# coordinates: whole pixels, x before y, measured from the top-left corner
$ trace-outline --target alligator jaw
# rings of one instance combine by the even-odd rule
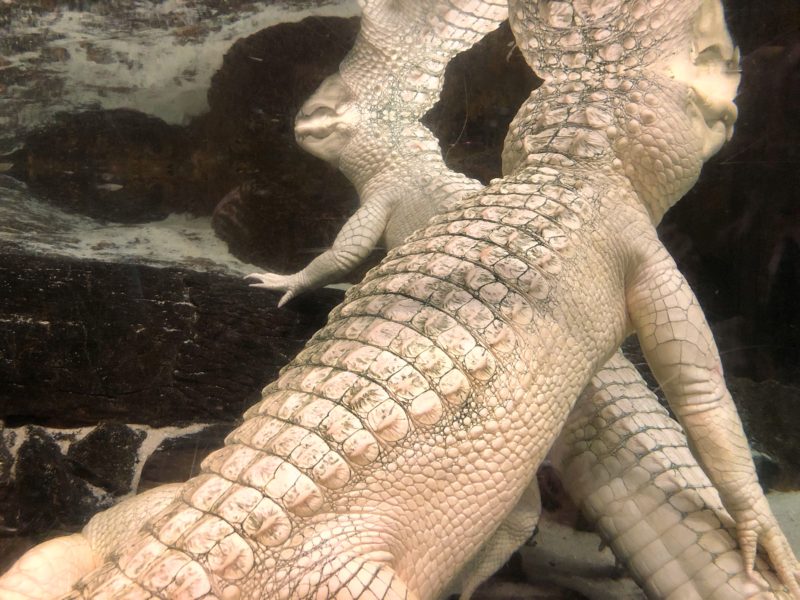
[[[695,129],[702,137],[702,152],[704,161],[717,152],[725,142],[731,138],[737,115],[737,108],[733,102],[740,81],[739,50],[734,45],[726,26],[722,6],[719,0],[704,0],[695,17],[692,28],[691,46],[668,61],[664,68],[669,77],[687,84],[689,89],[688,100],[690,113]]]

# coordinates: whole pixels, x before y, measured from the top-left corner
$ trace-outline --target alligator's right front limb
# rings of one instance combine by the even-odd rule
[[[355,45],[338,72],[326,79],[300,109],[295,130],[298,143],[307,151],[339,167],[355,186],[362,204],[341,230],[332,246],[303,269],[294,274],[252,273],[254,287],[285,291],[279,306],[302,292],[333,282],[341,282],[382,241],[388,249],[396,246],[440,211],[440,203],[479,190],[483,185],[443,166],[438,142],[418,121],[437,101],[446,66],[454,55],[467,49],[497,27],[508,16],[505,0],[456,0],[452,2],[364,0],[361,30]],[[342,158],[346,146],[359,148],[357,157]]]
[[[690,451],[683,430],[658,402],[633,365],[619,353],[599,370],[580,399],[551,452],[551,460],[560,473],[567,492],[650,598],[677,600],[723,600],[759,597],[789,598],[780,581],[763,560],[756,561],[757,578],[752,581],[747,575],[743,558],[730,531],[733,523],[723,507],[718,494]]]

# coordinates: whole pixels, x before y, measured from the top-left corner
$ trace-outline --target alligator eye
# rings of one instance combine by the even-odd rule
[[[330,107],[326,106],[320,106],[312,111],[311,113],[305,116],[318,118],[327,117],[332,117],[337,116],[336,111]]]
[[[742,73],[741,62],[741,57],[739,48],[735,46],[733,53],[731,57],[727,62],[728,72]]]
[[[693,62],[696,65],[708,64],[719,61],[726,63],[728,63],[728,60],[724,59],[722,55],[722,47],[718,44],[713,44],[715,45],[708,46],[695,56]]]

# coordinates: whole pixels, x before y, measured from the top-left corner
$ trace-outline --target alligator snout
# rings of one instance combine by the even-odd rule
[[[295,126],[295,134],[299,141],[308,136],[321,139],[331,134],[341,123],[335,110],[330,107],[324,106],[316,109],[310,114],[306,114],[301,110],[296,117]]]
[[[295,120],[295,137],[298,144],[306,151],[329,162],[337,164],[342,152],[352,136],[353,131],[360,121],[360,113],[349,89],[338,73],[326,78],[318,89],[302,106]]]

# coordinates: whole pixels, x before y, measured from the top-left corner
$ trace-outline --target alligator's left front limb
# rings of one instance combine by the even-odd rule
[[[297,295],[305,291],[318,288],[330,283],[341,282],[348,273],[366,260],[383,236],[395,203],[390,195],[369,199],[348,220],[337,235],[332,247],[313,259],[311,263],[297,273],[286,275],[271,273],[252,273],[246,277],[259,281],[250,286],[272,290],[280,290],[285,292],[278,302],[279,308]]]

